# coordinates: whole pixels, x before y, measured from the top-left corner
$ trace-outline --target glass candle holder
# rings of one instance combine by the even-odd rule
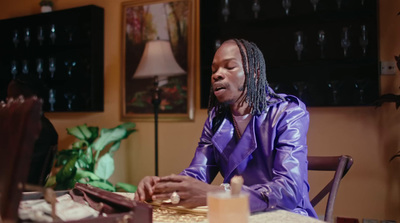
[[[238,195],[231,195],[231,191],[219,191],[217,192],[208,192],[207,197],[208,213],[207,215],[209,223],[227,223],[238,222],[245,223],[249,222],[250,211],[249,204],[249,195],[243,192]]]

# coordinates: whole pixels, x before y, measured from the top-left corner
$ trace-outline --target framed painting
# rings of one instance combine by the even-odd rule
[[[195,46],[194,37],[195,26],[194,21],[194,0],[152,0],[148,1],[130,1],[122,3],[122,75],[121,79],[122,85],[122,119],[141,121],[154,121],[154,100],[158,100],[158,121],[184,121],[193,120],[194,112],[194,68],[195,64],[194,51]]]

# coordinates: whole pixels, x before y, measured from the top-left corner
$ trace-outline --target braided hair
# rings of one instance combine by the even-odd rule
[[[267,80],[266,75],[266,67],[265,60],[261,51],[255,43],[242,39],[233,39],[239,48],[246,78],[245,81],[244,86],[247,90],[246,96],[244,100],[248,103],[251,110],[251,115],[258,115],[267,110],[267,108],[272,102],[267,99],[271,98],[277,98],[283,100],[285,99],[274,92],[270,90]],[[226,112],[229,111],[229,107],[225,104],[218,101],[215,96],[213,92],[213,88],[211,86],[209,99],[208,112],[210,112],[215,107],[216,119],[222,121],[221,119],[225,116]]]

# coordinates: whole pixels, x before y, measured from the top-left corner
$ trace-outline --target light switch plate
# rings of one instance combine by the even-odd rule
[[[396,62],[394,61],[382,61],[381,64],[381,75],[395,75],[396,73]]]

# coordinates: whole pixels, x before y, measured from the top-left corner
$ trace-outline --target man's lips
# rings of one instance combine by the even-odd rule
[[[213,88],[214,92],[215,92],[226,89],[226,86],[224,84],[220,83],[215,83],[213,86]]]

